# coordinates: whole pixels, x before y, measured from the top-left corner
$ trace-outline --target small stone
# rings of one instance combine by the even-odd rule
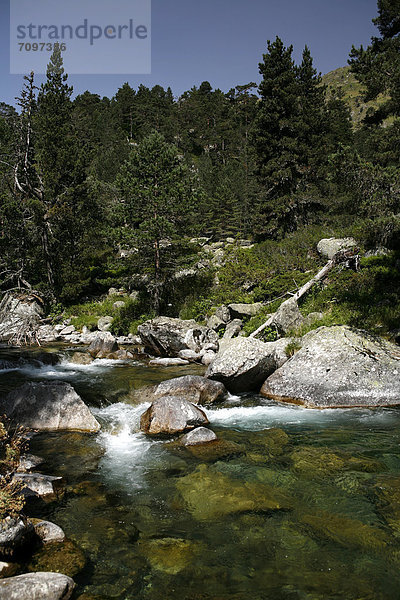
[[[211,430],[204,427],[199,427],[186,434],[180,439],[180,443],[184,446],[189,446],[208,443],[217,440],[216,434]]]
[[[65,539],[65,534],[61,528],[55,524],[51,522],[38,519],[30,519],[30,520],[34,526],[35,532],[40,539],[43,543],[58,542],[63,542]]]
[[[76,331],[74,326],[73,325],[69,325],[61,330],[60,333],[63,336],[67,336],[72,334]]]
[[[126,306],[126,303],[123,301],[117,301],[113,304],[113,308],[118,310],[118,309],[122,308]]]
[[[59,492],[63,484],[63,480],[62,477],[58,477],[40,474],[38,473],[15,473],[13,479],[14,480],[22,482],[27,491],[27,495],[33,495],[30,492],[41,497],[54,496]]]
[[[181,366],[190,364],[188,360],[181,358],[157,358],[149,361],[149,365],[154,366]]]

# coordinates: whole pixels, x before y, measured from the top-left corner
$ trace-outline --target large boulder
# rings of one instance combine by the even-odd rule
[[[37,333],[41,319],[43,315],[43,309],[36,296],[28,296],[12,297],[11,295],[3,298],[1,304],[2,319],[0,323],[0,341],[10,341],[17,338],[23,341],[32,339]]]
[[[98,330],[102,332],[106,332],[110,331],[113,321],[114,320],[112,316],[103,316],[98,319],[97,326]]]
[[[227,397],[227,391],[225,387],[221,382],[213,381],[201,376],[193,375],[188,375],[164,381],[155,386],[138,390],[137,395],[141,402],[147,401],[151,402],[164,396],[177,396],[189,402],[204,405],[209,405],[224,401]]]
[[[140,422],[140,426],[141,430],[150,435],[171,435],[188,431],[196,427],[208,424],[208,420],[204,412],[195,405],[179,397],[173,396],[163,396],[152,403],[142,416]]]
[[[189,349],[199,353],[206,344],[218,344],[218,336],[216,332],[211,329],[204,326],[200,325],[193,320],[184,320],[167,317],[157,317],[157,318],[147,321],[138,327],[138,332],[143,344],[148,351],[160,356],[174,357],[178,355],[180,351]]]
[[[73,579],[60,573],[46,572],[38,572],[36,573],[29,573],[8,578],[0,581],[0,600],[68,600],[71,596],[75,587]]]
[[[279,340],[275,342],[263,342],[255,338],[238,337],[224,342],[214,361],[209,366],[206,373],[207,378],[222,382],[228,390],[234,393],[249,391],[258,391],[264,380],[286,361],[287,357],[284,351],[288,343],[287,339]]]
[[[298,329],[303,323],[304,319],[298,307],[297,301],[293,298],[290,298],[282,303],[274,315],[273,320],[271,325],[276,327],[280,334],[284,335],[290,331]]]
[[[360,330],[352,329],[346,326],[321,327],[302,338],[302,346],[288,362],[268,377],[261,389],[263,395],[279,400],[299,403],[312,408],[355,407],[367,407],[400,405],[400,352],[397,346]]]
[[[94,358],[106,358],[110,354],[117,352],[119,349],[119,347],[115,337],[109,332],[103,332],[96,335],[96,336],[89,346],[87,350],[90,355]]]
[[[321,256],[330,260],[334,257],[336,253],[342,250],[349,250],[357,247],[357,242],[352,238],[329,238],[320,240],[317,245],[317,251]]]
[[[15,424],[32,429],[43,430],[75,430],[91,432],[99,431],[100,425],[83,401],[70,384],[63,382],[31,382],[25,384],[9,393],[6,397],[0,400],[0,413],[5,415]]]

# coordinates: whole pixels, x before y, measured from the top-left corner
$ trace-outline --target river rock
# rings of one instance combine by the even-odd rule
[[[255,338],[248,338],[241,337],[224,341],[223,346],[207,369],[206,378],[222,382],[228,390],[234,393],[246,391],[259,390],[264,380],[288,359],[284,351],[289,340],[279,340],[275,342],[263,342]]]
[[[237,303],[233,303],[228,305],[229,311],[230,311],[231,319],[240,319],[252,317],[256,315],[263,307],[262,303],[258,302],[258,303],[249,304],[241,303],[243,304]]]
[[[30,471],[40,465],[44,463],[44,459],[40,457],[30,454],[21,455],[18,467],[17,468],[17,472],[25,473]]]
[[[190,446],[208,443],[218,440],[216,434],[211,430],[204,427],[199,427],[184,435],[179,441],[184,446]]]
[[[74,581],[69,577],[60,573],[44,572],[39,572],[20,575],[0,581],[0,600],[68,600],[71,596],[75,587]]]
[[[65,539],[65,534],[63,530],[57,525],[51,522],[38,519],[30,519],[34,527],[35,533],[40,539],[42,543],[63,542]]]
[[[19,569],[19,565],[17,563],[13,563],[0,561],[0,579],[13,576],[18,570]]]
[[[261,390],[262,395],[279,400],[294,402],[312,408],[353,407],[358,406],[368,407],[400,405],[400,352],[397,346],[363,331],[344,326],[319,327],[302,338],[302,347],[289,361],[267,378]]]
[[[63,336],[68,336],[72,334],[76,331],[75,326],[72,325],[68,325],[60,331],[60,335]]]
[[[105,317],[101,317],[98,319],[97,326],[98,330],[102,332],[106,332],[110,331],[113,320],[114,320],[112,316],[103,316]]]
[[[140,422],[140,426],[141,430],[150,435],[168,435],[185,432],[199,426],[208,424],[208,420],[204,412],[195,405],[177,396],[163,396],[152,403],[142,416]]]
[[[84,352],[74,352],[69,358],[69,362],[74,364],[81,365],[86,365],[90,364],[93,360],[93,357],[88,354]]]
[[[160,539],[141,540],[138,545],[139,549],[144,555],[154,570],[171,575],[175,575],[179,573],[183,570],[191,566],[196,556],[201,549],[200,544],[191,540],[187,540],[176,538],[162,538]]]
[[[225,387],[222,383],[216,381],[212,381],[204,377],[195,375],[188,375],[164,381],[155,386],[138,391],[141,402],[147,401],[151,402],[163,396],[178,396],[189,402],[200,404],[209,405],[224,401],[227,397],[227,391]]]
[[[211,351],[206,351],[201,357],[201,361],[204,366],[209,366],[214,360],[216,355],[215,352]]]
[[[64,573],[70,577],[74,577],[84,569],[86,563],[86,559],[82,550],[72,541],[68,539],[62,542],[53,542],[42,546],[35,552],[27,566],[27,570],[31,572],[35,572],[39,571]]]
[[[87,350],[90,355],[94,358],[104,358],[108,357],[108,355],[118,351],[119,349],[116,339],[110,332],[103,332],[96,335],[95,339],[92,341]]]
[[[342,250],[352,249],[357,247],[357,242],[352,238],[329,238],[320,240],[317,245],[317,250],[319,254],[325,258],[332,259],[336,253]]]
[[[18,518],[6,517],[5,519],[0,520],[0,559],[8,561],[17,558],[26,552],[31,544],[34,536],[34,528],[31,522]]]
[[[297,329],[302,325],[304,319],[299,310],[297,302],[295,299],[291,298],[282,303],[274,315],[273,320],[271,325],[276,327],[281,336],[287,334],[289,331]]]
[[[200,521],[220,518],[232,514],[247,512],[265,512],[269,513],[275,510],[288,509],[292,507],[292,501],[284,492],[274,487],[258,483],[245,482],[231,478],[221,472],[215,467],[202,464],[191,474],[178,478],[176,486],[185,506],[192,514],[195,519]]]
[[[187,365],[189,364],[189,360],[177,357],[178,358],[159,358],[153,359],[149,361],[149,364],[153,366],[167,366],[165,367],[174,366],[182,366]]]
[[[22,483],[24,487],[22,491],[26,496],[31,496],[31,495],[43,497],[50,496],[56,496],[63,484],[63,479],[61,477],[45,475],[38,473],[15,473],[13,477],[13,481],[18,481]]]
[[[218,336],[215,331],[204,326],[198,324],[193,320],[183,320],[166,317],[158,317],[144,323],[138,327],[138,332],[141,338],[143,344],[147,350],[159,356],[176,357],[181,350],[190,349],[199,353],[204,346],[209,343],[214,343],[218,344]]]
[[[92,432],[99,431],[100,425],[82,400],[69,383],[61,382],[31,382],[25,384],[9,393],[5,398],[0,400],[0,411],[5,414],[15,424],[32,429],[43,430],[74,430]]]
[[[185,350],[181,350],[178,354],[178,358],[180,358],[186,360],[190,362],[194,362],[201,361],[202,354],[201,356],[201,354],[189,349]]]

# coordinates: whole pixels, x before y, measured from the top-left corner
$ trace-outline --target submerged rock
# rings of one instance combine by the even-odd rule
[[[254,338],[240,337],[225,341],[222,348],[216,356],[214,361],[209,366],[205,377],[222,382],[228,390],[234,393],[246,391],[258,391],[266,377],[272,373],[288,359],[284,351],[289,340],[281,340],[266,343]]]
[[[368,407],[400,405],[400,352],[397,346],[367,333],[345,326],[321,327],[302,338],[302,348],[284,365],[267,378],[261,390],[262,394],[273,399],[298,403],[313,408],[353,407],[362,406]]]
[[[208,424],[208,420],[204,412],[195,405],[182,398],[175,396],[163,396],[152,403],[142,416],[140,422],[140,426],[141,430],[150,435],[168,435],[185,432],[199,426]]]
[[[300,522],[309,527],[316,533],[322,537],[348,548],[355,548],[367,551],[380,551],[387,546],[386,535],[384,531],[375,527],[365,524],[358,520],[344,516],[319,510],[312,513],[299,515]]]
[[[138,332],[141,338],[143,344],[147,350],[160,356],[171,357],[177,356],[181,350],[185,350],[190,349],[199,354],[203,347],[211,343],[218,345],[218,336],[215,331],[207,327],[200,325],[193,320],[184,320],[167,317],[158,317],[144,323],[138,327]]]
[[[137,394],[142,402],[147,401],[151,402],[163,396],[177,396],[195,404],[209,405],[224,401],[227,397],[227,391],[225,387],[222,383],[210,380],[204,377],[195,375],[188,375],[167,380],[155,386],[139,390]]]
[[[6,414],[13,424],[37,430],[75,430],[91,432],[98,432],[101,426],[91,413],[89,409],[70,384],[63,382],[31,382],[24,385],[8,394],[0,403],[0,411]]]
[[[263,484],[239,481],[231,478],[212,467],[201,465],[193,473],[178,479],[176,486],[185,506],[197,520],[212,520],[231,514],[246,512],[269,512],[277,510],[288,509],[292,507],[292,501],[286,494],[279,490]]]
[[[28,571],[34,572],[41,571],[49,571],[57,573],[62,573],[72,578],[85,568],[86,560],[84,554],[76,544],[69,540],[63,542],[47,544],[34,554],[28,566]]]
[[[69,357],[69,362],[79,365],[86,365],[90,364],[93,360],[93,357],[83,352],[74,352],[70,358]]]
[[[334,452],[328,448],[308,446],[302,446],[294,450],[290,455],[294,471],[303,475],[313,477],[323,477],[330,476],[341,471],[378,472],[383,469],[383,465],[377,461],[370,458],[347,456],[338,452]]]
[[[68,600],[71,596],[75,587],[74,581],[69,577],[59,573],[43,572],[31,573],[16,576],[0,581],[0,600]]]
[[[154,570],[173,575],[179,573],[191,565],[196,555],[200,549],[200,545],[194,541],[177,538],[163,538],[159,539],[153,539],[140,541],[138,547],[150,564]]]

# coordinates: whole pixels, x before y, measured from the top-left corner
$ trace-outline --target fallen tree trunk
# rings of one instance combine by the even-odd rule
[[[291,300],[295,300],[296,302],[310,290],[316,282],[323,280],[334,267],[344,262],[348,262],[349,266],[357,271],[359,267],[359,256],[353,252],[349,251],[340,251],[331,259],[325,265],[312,279],[307,282],[292,296]],[[248,336],[251,337],[255,337],[258,335],[268,327],[273,324],[276,312],[274,313],[257,329]]]

